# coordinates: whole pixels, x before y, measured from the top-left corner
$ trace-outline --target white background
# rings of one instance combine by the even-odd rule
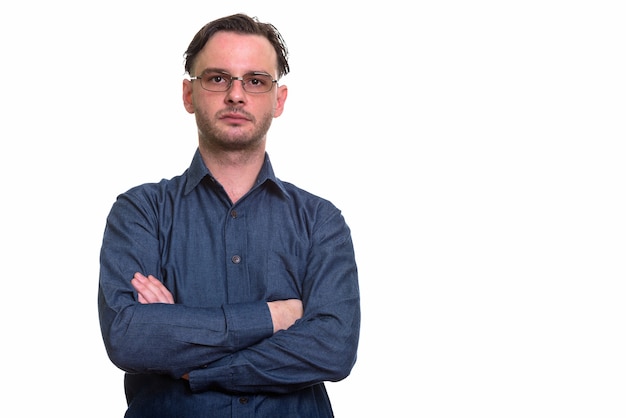
[[[183,52],[198,29],[211,19],[241,11],[275,24],[287,40],[293,72],[282,81],[290,87],[286,109],[270,130],[268,148],[278,176],[333,201],[344,213],[352,230],[359,263],[363,317],[358,363],[345,381],[327,384],[337,417],[626,417],[625,297],[626,203],[625,190],[626,16],[618,1],[558,1],[300,2],[122,1],[40,1],[3,3],[0,7],[1,204],[0,229],[2,272],[2,416],[122,417],[125,407],[121,372],[109,362],[102,343],[97,316],[98,255],[106,216],[117,194],[134,185],[180,174],[189,164],[197,143],[194,119],[182,107]]]

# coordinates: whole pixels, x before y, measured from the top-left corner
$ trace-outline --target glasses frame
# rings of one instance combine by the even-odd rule
[[[241,81],[242,85],[242,89],[247,93],[252,94],[262,94],[270,92],[275,84],[279,81],[276,79],[272,79],[272,76],[270,74],[263,72],[250,72],[243,75],[239,77],[233,76],[227,72],[218,71],[212,70],[206,70],[199,76],[191,76],[189,80],[196,80],[200,81],[201,88],[207,91],[214,92],[221,92],[221,93],[229,91],[236,80]],[[267,91],[257,92],[248,91],[245,86],[244,81],[246,77],[255,76],[266,76],[270,78],[271,84]],[[203,76],[210,72],[215,72],[222,76],[229,81],[224,90],[211,90],[206,88],[202,82]]]

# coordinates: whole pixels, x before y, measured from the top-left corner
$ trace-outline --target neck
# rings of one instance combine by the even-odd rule
[[[234,204],[237,201],[252,188],[264,161],[265,155],[265,149],[259,149],[253,152],[247,150],[216,152],[205,150],[200,147],[200,153],[205,164],[215,178],[224,188],[229,197]]]

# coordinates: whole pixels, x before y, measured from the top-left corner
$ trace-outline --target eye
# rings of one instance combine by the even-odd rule
[[[249,87],[260,88],[264,88],[268,86],[272,81],[271,77],[264,74],[250,74],[252,75],[245,76],[244,79],[245,84]]]
[[[214,85],[228,84],[228,79],[225,75],[225,74],[220,73],[210,72],[205,74],[203,78],[207,84]]]
[[[261,85],[265,84],[264,80],[260,78],[250,78],[248,81],[249,84],[257,86],[257,85]]]

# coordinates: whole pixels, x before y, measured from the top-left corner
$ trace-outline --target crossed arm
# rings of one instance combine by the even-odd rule
[[[152,275],[145,276],[137,271],[130,282],[138,293],[138,301],[142,304],[159,303],[174,304],[175,302],[171,292],[157,278]],[[274,333],[288,328],[303,316],[303,308],[302,301],[298,299],[290,299],[267,302],[270,312],[274,330]],[[184,374],[181,378],[188,380],[189,374]]]

